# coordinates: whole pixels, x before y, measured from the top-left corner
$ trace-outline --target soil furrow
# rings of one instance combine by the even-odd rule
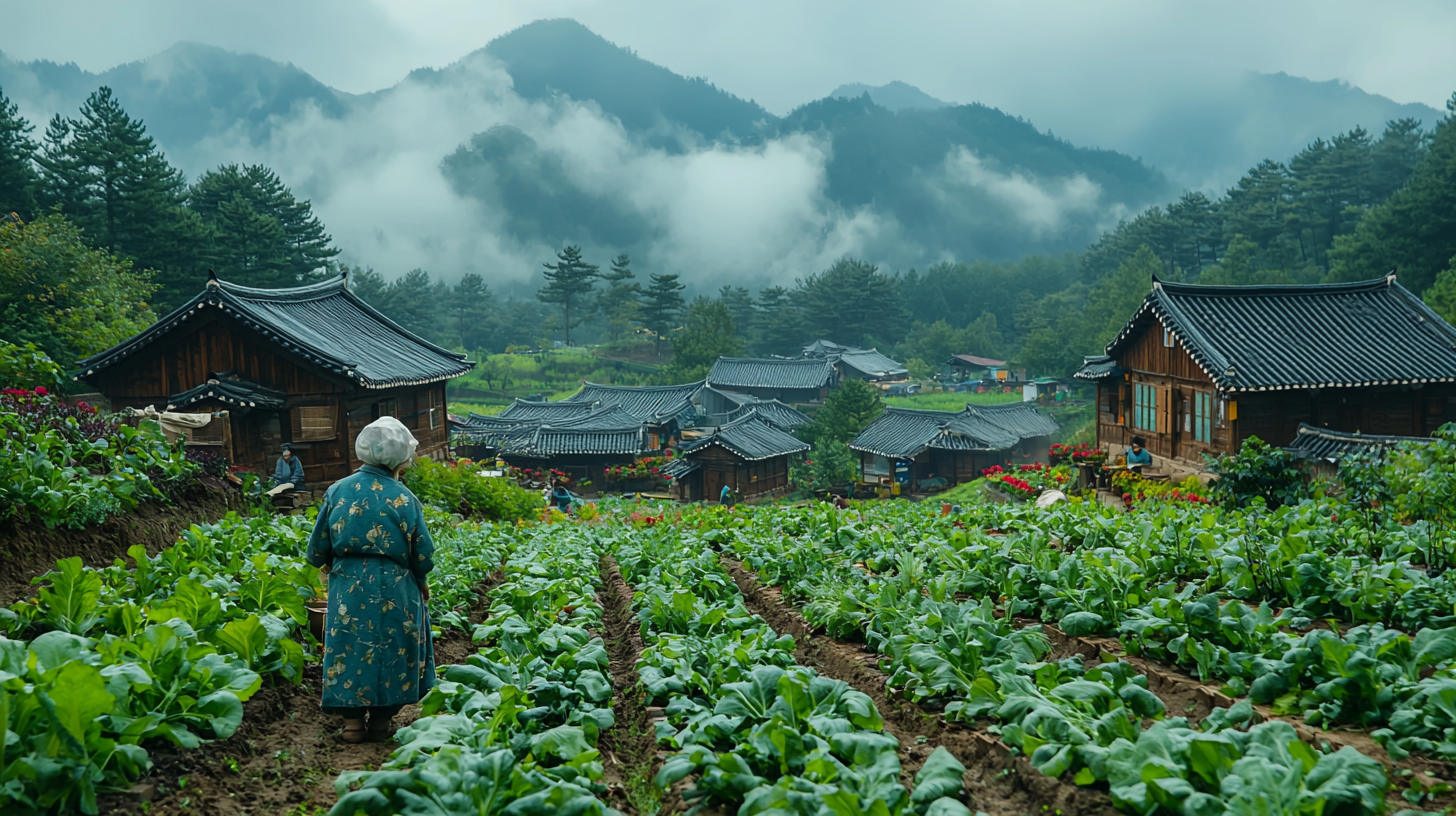
[[[337,799],[333,783],[345,771],[378,769],[395,748],[394,742],[352,744],[342,743],[340,718],[321,711],[322,668],[316,663],[307,665],[301,684],[265,687],[245,703],[243,724],[232,737],[188,751],[165,745],[149,745],[154,767],[129,794],[103,797],[101,807],[103,814],[162,816],[205,813],[221,816],[259,816],[288,813],[298,816],[322,816]],[[459,663],[475,651],[469,633],[451,628],[435,641],[436,665]],[[468,619],[479,622],[489,607],[488,593],[499,577],[495,576],[477,586],[478,599]],[[419,706],[410,704],[393,721],[401,728],[419,718]]]
[[[657,813],[660,796],[653,783],[659,763],[656,751],[654,727],[643,704],[643,693],[636,668],[643,649],[640,631],[632,612],[633,590],[625,581],[614,558],[608,554],[601,559],[600,572],[603,582],[597,598],[604,611],[603,622],[614,696],[613,702],[614,726],[601,735],[599,745],[609,787],[609,804],[629,815]]]
[[[994,816],[1058,812],[1064,816],[1110,816],[1117,813],[1109,798],[1099,791],[1076,786],[1037,772],[1027,761],[990,733],[945,720],[908,702],[890,697],[886,692],[887,677],[877,669],[877,657],[864,648],[813,635],[812,629],[792,606],[783,602],[779,589],[761,584],[754,574],[737,561],[723,555],[722,560],[743,595],[750,610],[764,618],[776,631],[795,637],[798,662],[835,679],[842,680],[873,699],[885,721],[887,731],[899,740],[904,782],[908,783],[937,746],[943,746],[968,768],[964,780],[972,808]]]

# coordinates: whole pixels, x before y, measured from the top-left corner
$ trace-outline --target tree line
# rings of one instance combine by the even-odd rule
[[[0,91],[0,213],[12,213],[0,227],[0,333],[12,340],[36,342],[58,359],[75,360],[127,336],[199,291],[209,267],[226,279],[261,288],[301,285],[347,269],[352,291],[407,329],[446,347],[481,353],[554,342],[651,345],[670,366],[664,378],[700,377],[719,355],[795,356],[815,338],[880,349],[923,376],[957,352],[1008,360],[1040,374],[1066,374],[1111,339],[1146,296],[1152,277],[1217,285],[1335,281],[1374,277],[1398,267],[1400,280],[1450,320],[1456,317],[1456,127],[1448,115],[1428,131],[1416,120],[1391,121],[1378,139],[1359,128],[1313,144],[1287,161],[1262,161],[1219,198],[1192,192],[1119,224],[1080,254],[1036,255],[1013,261],[948,262],[895,273],[849,257],[791,282],[750,289],[730,283],[711,291],[690,288],[681,270],[639,270],[627,255],[592,259],[582,246],[568,245],[543,264],[536,299],[500,298],[477,273],[446,282],[419,268],[390,281],[371,269],[344,267],[323,224],[274,172],[263,166],[223,165],[189,183],[106,87],[92,94],[75,118],[53,117],[40,138]]]

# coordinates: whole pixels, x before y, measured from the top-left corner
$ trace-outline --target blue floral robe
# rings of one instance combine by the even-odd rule
[[[419,499],[382,468],[367,465],[328,488],[308,545],[307,560],[315,566],[331,565],[324,644],[323,710],[416,703],[435,682],[433,647],[428,615],[420,590],[432,568],[433,543],[426,528]]]

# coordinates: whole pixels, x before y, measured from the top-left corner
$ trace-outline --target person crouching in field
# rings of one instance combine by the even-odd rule
[[[322,710],[342,716],[344,742],[385,741],[392,735],[391,721],[404,705],[417,702],[435,683],[433,645],[427,604],[430,594],[427,577],[433,567],[433,545],[418,498],[399,481],[400,474],[411,462],[418,443],[406,427],[394,417],[383,417],[361,430],[355,446],[356,456],[365,463],[355,473],[332,485],[327,491],[308,544],[307,560],[328,575],[329,587],[324,641]]]

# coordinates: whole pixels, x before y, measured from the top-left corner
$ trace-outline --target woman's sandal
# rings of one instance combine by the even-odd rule
[[[364,720],[360,719],[355,720],[345,719],[342,738],[345,743],[356,744],[364,742],[368,735],[365,725]]]
[[[371,742],[387,742],[393,735],[392,718],[382,719],[371,717],[369,723],[367,731],[367,739]]]

